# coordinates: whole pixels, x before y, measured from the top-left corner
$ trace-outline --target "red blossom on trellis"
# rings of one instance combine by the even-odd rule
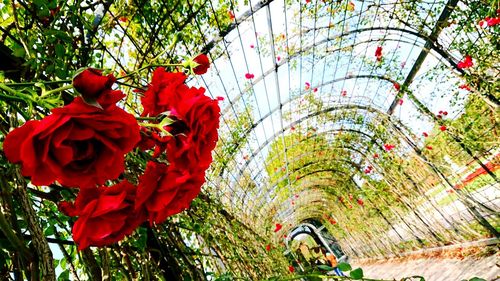
[[[464,59],[457,64],[457,67],[460,69],[464,69],[469,68],[473,66],[473,62],[471,57],[470,55],[466,55]]]
[[[235,16],[233,12],[234,11],[228,10],[228,15],[231,21],[233,21],[235,18]]]
[[[375,54],[375,56],[379,62],[382,60],[382,46],[378,46],[376,49]]]
[[[461,85],[457,88],[462,89],[466,90],[471,91],[471,89],[469,85],[467,84],[463,84]]]
[[[395,148],[395,145],[388,144],[384,144],[384,149],[388,152]]]
[[[277,232],[281,230],[282,229],[282,225],[278,223],[276,223],[275,226],[274,232]]]

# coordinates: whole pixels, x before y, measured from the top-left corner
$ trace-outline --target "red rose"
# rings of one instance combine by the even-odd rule
[[[116,82],[116,78],[111,74],[106,76],[102,76],[102,71],[92,68],[88,68],[73,78],[73,87],[81,94],[84,99],[96,99],[106,90],[110,90],[114,82]]]
[[[380,46],[379,45],[376,49],[375,54],[376,59],[377,57],[377,61],[381,61],[382,59],[382,47]]]
[[[457,64],[457,66],[459,69],[463,69],[472,67],[473,66],[473,62],[471,56],[467,55],[466,55],[464,59]]]
[[[187,77],[184,73],[176,73],[166,72],[165,69],[160,67],[153,72],[152,81],[141,100],[144,110],[141,116],[156,116],[170,110],[173,101],[177,98],[182,98],[182,93],[190,88],[183,83]]]
[[[390,151],[395,148],[395,145],[388,144],[384,144],[384,149],[389,152]]]
[[[110,187],[89,188],[81,189],[74,203],[61,202],[58,209],[70,216],[78,216],[72,230],[74,240],[78,246],[79,251],[90,246],[97,246],[101,247],[107,245],[120,241],[127,235],[131,234],[145,219],[145,212],[135,212],[133,206],[137,188],[133,185],[126,181],[125,181]]]
[[[138,125],[134,117],[115,105],[110,105],[102,109],[86,104],[79,96],[70,104],[61,108],[52,109],[52,114],[39,121],[30,121],[8,134],[4,143],[5,154],[9,161],[22,164],[22,175],[31,177],[33,185],[48,185],[57,180],[62,185],[73,187],[92,187],[102,184],[107,180],[116,178],[124,171],[124,155],[134,148],[140,138]]]
[[[278,223],[276,223],[274,232],[277,232],[281,230],[282,229],[282,225]]]
[[[156,115],[164,112],[168,112],[171,119],[176,121],[167,127],[165,127],[174,137],[168,140],[167,146],[165,147],[165,138],[156,140],[156,148],[155,155],[159,154],[166,148],[168,151],[168,160],[178,168],[203,171],[207,169],[212,161],[211,152],[214,148],[218,139],[218,135],[217,130],[219,126],[220,110],[218,103],[218,99],[214,100],[204,95],[205,89],[201,88],[188,87],[184,83],[186,76],[181,73],[168,73],[162,68],[157,68],[153,74],[152,82],[145,95],[142,101],[144,109],[143,115]]]
[[[200,75],[205,74],[210,66],[210,64],[208,56],[204,54],[201,54],[199,55],[192,60],[200,65],[193,68],[193,72],[198,75]]]
[[[398,91],[400,90],[400,84],[396,82],[393,82],[393,85],[397,92]]]
[[[192,174],[185,170],[180,170],[173,165],[167,166],[168,165],[149,161],[147,165],[145,173],[139,178],[139,182],[137,196],[135,200],[135,210],[143,209],[148,213],[150,224],[157,223],[162,223],[168,217],[178,213],[189,207],[192,200],[198,195],[205,180],[204,176],[204,172],[200,173]]]
[[[218,138],[218,134],[217,130],[219,127],[220,109],[217,101],[203,95],[203,91],[192,89],[186,92],[182,99],[177,99],[178,103],[172,108],[175,116],[178,120],[172,126],[171,133],[175,136],[168,144],[168,159],[179,167],[187,169],[192,169],[196,167],[197,169],[204,170],[208,168],[212,161],[211,151],[215,148]]]
[[[364,202],[360,197],[358,200],[357,198],[357,203],[361,206],[365,205],[364,204]]]

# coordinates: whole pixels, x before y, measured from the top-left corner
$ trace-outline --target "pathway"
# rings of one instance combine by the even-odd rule
[[[395,258],[384,261],[357,263],[353,261],[353,268],[358,267],[362,268],[366,277],[392,280],[394,278],[399,281],[402,278],[417,275],[423,276],[426,281],[456,281],[467,280],[473,277],[480,277],[487,280],[500,280],[500,252],[495,255],[480,258],[466,257],[462,259],[434,258],[408,259],[409,258]]]

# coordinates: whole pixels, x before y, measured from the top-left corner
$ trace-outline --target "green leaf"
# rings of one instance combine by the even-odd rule
[[[61,44],[57,44],[55,47],[55,52],[58,57],[63,57],[65,54],[65,47]]]
[[[352,270],[352,268],[348,263],[342,262],[337,265],[337,266],[339,269],[340,270],[344,272]]]
[[[334,268],[330,266],[326,265],[318,265],[317,267],[322,270],[329,271],[334,270]]]
[[[55,227],[52,225],[50,226],[49,227],[45,229],[44,234],[45,236],[49,236],[54,234],[55,232]]]
[[[487,281],[485,279],[477,277],[472,277],[474,278],[469,279],[469,281]]]
[[[59,281],[63,281],[70,280],[69,277],[69,270],[67,270],[63,271],[58,277],[57,280]]]
[[[142,227],[138,229],[138,232],[139,238],[135,240],[135,244],[143,253],[146,246],[147,240],[147,230],[144,228]]]
[[[25,57],[26,52],[25,51],[23,47],[16,46],[13,50],[13,54],[14,56],[22,58]]]
[[[364,275],[363,274],[363,270],[360,268],[356,268],[358,269],[355,269],[351,271],[350,272],[350,277],[355,280],[360,280],[362,279]]]

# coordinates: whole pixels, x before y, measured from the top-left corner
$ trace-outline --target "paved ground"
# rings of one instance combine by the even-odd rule
[[[375,278],[392,280],[393,279],[399,280],[404,277],[419,275],[424,277],[426,281],[456,281],[467,280],[473,277],[480,277],[487,280],[500,280],[500,252],[495,255],[479,259],[468,257],[462,259],[428,258],[416,259],[412,260],[406,259],[391,259],[387,261],[372,262],[363,264],[353,261],[352,265],[363,268],[364,274],[367,278]]]

